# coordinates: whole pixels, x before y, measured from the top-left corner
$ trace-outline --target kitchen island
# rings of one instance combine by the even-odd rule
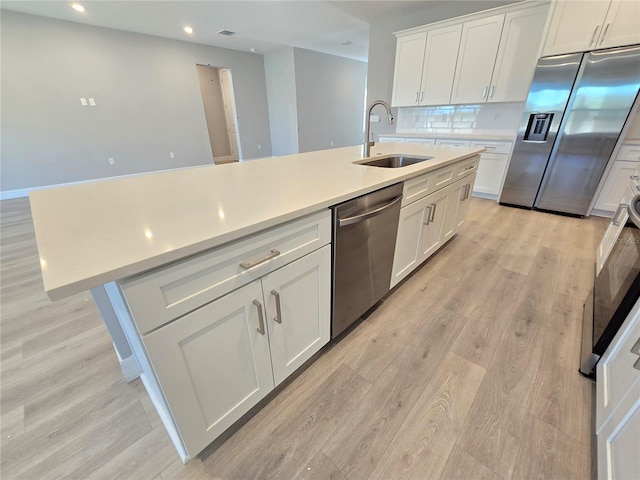
[[[429,155],[433,159],[396,170],[359,165],[361,147],[351,147],[248,162],[118,179],[31,194],[31,201],[45,289],[53,300],[90,288],[116,343],[115,322],[122,326],[143,381],[183,461],[188,460],[216,438],[328,341],[330,264],[328,245],[331,237],[328,206],[405,180],[405,199],[428,201],[428,193],[462,184],[447,194],[465,200],[471,186],[460,182],[477,168],[478,148],[429,147],[388,143],[375,146],[371,154]],[[304,328],[302,349],[287,358],[287,342],[300,333],[286,330],[292,322],[282,322],[277,291],[272,285],[288,285],[305,278],[297,306],[283,304],[283,311],[313,305],[314,314]],[[270,242],[280,242],[277,255],[257,268],[239,268],[237,259],[255,260],[255,252],[267,251]],[[211,372],[211,357],[224,351],[229,355],[243,355],[236,364],[223,355],[220,359],[224,371],[217,376]],[[264,323],[262,301],[273,295],[278,306],[277,317],[266,304],[267,327]],[[283,333],[277,335],[273,321],[285,325]],[[224,335],[213,324],[230,326]],[[280,351],[282,358],[280,368],[275,363]]]

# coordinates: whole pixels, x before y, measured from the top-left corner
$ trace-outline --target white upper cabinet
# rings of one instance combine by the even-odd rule
[[[465,23],[463,24],[461,40],[451,98],[451,103],[478,103],[485,102],[488,97],[492,75],[504,21],[506,15],[497,15]]]
[[[512,12],[506,14],[491,84],[488,95],[488,102],[514,102],[526,99],[535,68],[540,39],[542,36],[547,16],[548,5],[541,5],[533,8]]]
[[[411,35],[398,38],[396,49],[396,58],[394,80],[393,85],[392,106],[415,106],[418,102],[427,34],[424,32],[417,34]]]
[[[640,43],[640,4],[637,0],[587,1],[558,0],[554,5],[543,50],[543,56],[574,52],[584,51],[636,43]]]
[[[419,105],[437,105],[448,104],[450,100],[453,81],[454,78],[462,28],[462,24],[431,30],[427,35],[421,86],[418,101]]]
[[[540,41],[542,37],[549,7],[548,3],[532,2],[528,5],[510,6],[458,19],[454,19],[398,33],[392,103],[396,107],[494,102],[514,102],[526,100],[537,59]]]
[[[603,26],[601,35],[599,36],[597,48],[604,48],[632,44],[640,43],[640,1],[636,0],[613,0],[610,6]]]

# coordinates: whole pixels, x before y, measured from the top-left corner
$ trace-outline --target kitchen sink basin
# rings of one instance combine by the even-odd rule
[[[369,160],[355,163],[362,165],[386,168],[398,168],[407,166],[422,162],[434,158],[429,156],[383,156],[375,158]]]

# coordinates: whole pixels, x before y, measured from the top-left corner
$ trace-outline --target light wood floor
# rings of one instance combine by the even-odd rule
[[[88,293],[51,304],[43,292],[28,200],[2,201],[1,328],[1,478],[49,479],[68,478],[169,479],[187,478],[258,479],[504,479],[521,478],[584,479],[590,476],[590,426],[592,383],[577,374],[582,305],[592,283],[594,252],[607,222],[599,218],[576,219],[498,206],[495,202],[473,198],[468,221],[459,235],[387,298],[380,307],[340,342],[332,346],[219,448],[206,450],[186,466],[182,465],[139,380],[129,384],[124,382],[110,340]]]

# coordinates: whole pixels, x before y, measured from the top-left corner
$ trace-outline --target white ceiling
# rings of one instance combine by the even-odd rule
[[[365,61],[368,55],[368,39],[369,25],[374,22],[383,21],[391,15],[406,14],[443,3],[439,0],[388,1],[335,1],[301,0],[277,1],[273,0],[251,1],[238,0],[232,1],[155,1],[149,0],[125,1],[103,0],[78,0],[87,10],[81,14],[71,8],[71,1],[2,1],[0,5],[2,9],[139,33],[247,51],[253,48],[259,53],[266,53],[287,46],[293,46]],[[237,32],[233,37],[226,37],[217,33],[221,28]],[[187,24],[193,28],[193,35],[188,35],[182,30]],[[339,43],[349,40],[352,44],[344,46]]]

